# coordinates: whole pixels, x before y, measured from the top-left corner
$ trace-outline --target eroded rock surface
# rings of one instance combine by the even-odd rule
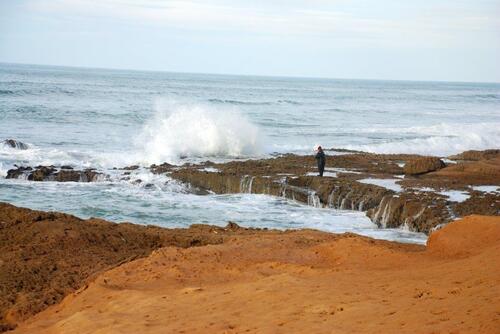
[[[241,228],[233,223],[227,228],[202,225],[195,225],[187,229],[169,229],[125,223],[117,224],[98,219],[83,220],[68,214],[45,212],[20,208],[0,202],[0,332],[13,328],[21,321],[59,302],[67,295],[84,286],[93,275],[137,258],[146,256],[159,247],[174,246],[182,248],[222,243],[228,237],[253,233],[280,233],[271,231],[261,231]]]

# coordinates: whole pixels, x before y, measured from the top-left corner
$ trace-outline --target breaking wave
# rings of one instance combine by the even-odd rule
[[[496,122],[489,123],[459,124],[444,123],[432,126],[422,127],[396,128],[375,128],[370,131],[375,133],[396,134],[402,134],[406,136],[413,136],[413,138],[388,141],[376,144],[358,145],[347,145],[343,148],[359,150],[377,153],[409,153],[429,155],[444,156],[459,153],[468,150],[480,150],[498,148],[500,141],[500,123]]]
[[[261,154],[262,150],[261,135],[258,128],[248,120],[245,116],[234,110],[215,108],[206,105],[196,104],[160,103],[157,106],[155,116],[145,125],[141,134],[136,139],[136,144],[142,150],[140,161],[147,163],[159,163],[163,162],[176,163],[183,158],[234,158],[255,156]]]

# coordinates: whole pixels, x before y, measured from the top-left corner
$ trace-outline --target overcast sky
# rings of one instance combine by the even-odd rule
[[[188,72],[346,78],[399,79],[408,80],[500,81],[500,0],[422,0],[418,1],[386,0],[282,0],[232,1],[111,0],[0,0],[0,62],[6,62]]]

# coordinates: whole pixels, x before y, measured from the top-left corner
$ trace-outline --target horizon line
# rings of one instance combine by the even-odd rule
[[[232,76],[254,77],[271,78],[305,79],[329,80],[364,81],[380,81],[403,82],[421,82],[448,83],[471,84],[500,84],[500,81],[467,81],[445,80],[400,79],[391,79],[369,78],[324,77],[318,76],[307,76],[285,75],[250,74],[221,73],[209,72],[190,72],[169,70],[149,69],[125,68],[96,67],[92,66],[71,65],[39,64],[34,63],[12,62],[0,60],[0,64],[30,66],[55,67],[81,69],[91,69],[100,70],[121,71],[143,72],[164,73],[182,74],[205,75]]]

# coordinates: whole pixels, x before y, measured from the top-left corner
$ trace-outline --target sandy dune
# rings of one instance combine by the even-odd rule
[[[189,248],[166,247],[153,252],[149,257],[131,262],[104,273],[88,286],[20,325],[14,333],[282,333],[499,333],[500,327],[500,217],[472,216],[448,225],[431,236],[427,248],[373,240],[353,235],[324,238],[325,232],[301,231],[278,234],[236,236],[223,244]]]

